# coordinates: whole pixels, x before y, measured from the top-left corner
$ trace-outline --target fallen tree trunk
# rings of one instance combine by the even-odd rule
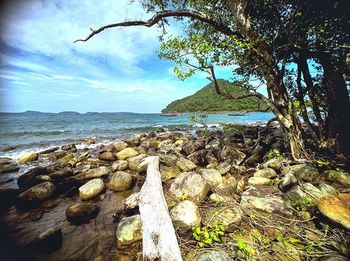
[[[180,250],[173,225],[171,220],[166,202],[164,196],[161,179],[161,175],[159,171],[159,156],[154,156],[144,159],[148,163],[146,180],[139,194],[139,207],[141,216],[143,232],[143,260],[177,261],[182,259]]]

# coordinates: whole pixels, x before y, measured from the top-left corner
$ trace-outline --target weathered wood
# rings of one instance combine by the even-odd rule
[[[159,171],[159,156],[154,156],[144,159],[148,163],[147,172],[147,176],[139,195],[139,207],[141,216],[143,232],[143,260],[177,261],[182,259],[180,250],[173,225],[171,220],[166,202],[164,196],[161,179],[161,175]]]

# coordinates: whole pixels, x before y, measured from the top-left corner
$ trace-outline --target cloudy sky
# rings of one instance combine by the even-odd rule
[[[156,52],[160,44],[157,37],[158,33],[157,28],[122,28],[105,31],[87,42],[72,43],[74,40],[85,37],[89,32],[90,27],[95,29],[105,24],[134,19],[148,19],[151,14],[146,14],[138,3],[128,4],[129,0],[12,0],[3,2],[1,8],[0,19],[0,79],[1,111],[19,112],[17,111],[35,110],[47,112],[72,111],[84,112],[91,111],[105,112],[120,111],[143,112],[158,112],[173,100],[192,94],[208,82],[205,75],[201,74],[184,81],[179,81],[172,72],[172,64],[158,59]],[[169,29],[173,35],[181,32],[181,26],[175,24]],[[229,78],[229,69],[222,68],[219,77]]]

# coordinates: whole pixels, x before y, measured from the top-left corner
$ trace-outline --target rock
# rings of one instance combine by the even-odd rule
[[[19,170],[19,166],[15,161],[10,158],[3,157],[1,158],[0,159],[0,174],[7,173],[15,172]]]
[[[203,215],[203,219],[202,221],[203,225],[208,226],[208,225],[212,226],[217,223],[219,223],[225,226],[225,231],[229,232],[233,232],[235,230],[242,220],[243,214],[239,206],[239,205],[235,206],[230,206],[214,207],[209,209]]]
[[[291,244],[287,242],[283,241],[284,242],[277,242],[273,244],[271,248],[278,260],[284,261],[288,261],[292,260],[294,261],[298,261],[302,260],[300,258],[299,251]]]
[[[39,152],[39,155],[43,155],[51,153],[56,151],[60,148],[56,146],[56,147],[49,148]]]
[[[37,152],[31,151],[32,152],[27,152],[22,154],[19,158],[18,162],[20,163],[18,164],[24,164],[38,159],[39,155]]]
[[[220,154],[221,159],[227,161],[225,160],[229,160],[232,164],[237,165],[238,165],[243,161],[246,156],[245,154],[236,148],[232,146],[225,145],[221,151]]]
[[[71,167],[66,167],[60,170],[55,171],[49,174],[49,178],[50,177],[55,180],[61,180],[68,177],[73,175],[73,171]]]
[[[221,175],[225,175],[226,174],[231,170],[232,166],[232,165],[227,162],[223,162],[219,164],[217,168],[217,169]]]
[[[22,188],[28,188],[37,184],[40,183],[40,182],[35,178],[40,175],[45,175],[48,173],[46,168],[39,166],[34,168],[33,168],[19,177],[17,181],[19,187]]]
[[[115,148],[117,152],[119,152],[127,148],[128,146],[129,145],[125,142],[123,141],[119,141],[121,142],[118,142],[114,144],[114,148]]]
[[[96,143],[96,139],[92,138],[85,138],[87,139],[83,139],[83,142],[88,145],[91,145]]]
[[[56,151],[52,153],[51,152],[48,156],[48,159],[52,161],[55,161],[62,158],[67,155],[67,152],[65,151]]]
[[[333,196],[321,198],[317,203],[318,208],[322,214],[334,222],[344,227],[345,229],[350,230],[350,194],[340,194],[337,196]]]
[[[190,171],[196,168],[197,167],[193,162],[182,157],[180,157],[177,161],[177,163],[176,163],[179,168],[184,171]]]
[[[329,180],[337,182],[345,186],[350,187],[350,174],[347,173],[342,171],[330,170],[326,170],[328,171],[323,172],[323,175]]]
[[[335,188],[330,185],[326,184],[327,183],[323,183],[318,186],[318,187],[321,193],[322,198],[323,197],[334,196],[338,194]]]
[[[281,183],[279,184],[279,188],[283,191],[285,192],[298,183],[298,181],[294,175],[290,173],[288,173],[281,179]]]
[[[190,199],[196,202],[201,202],[207,195],[209,191],[209,186],[206,182],[202,177],[202,176],[194,172],[182,172],[179,176],[175,178],[169,189],[169,196],[175,199],[180,200],[183,195],[187,196]]]
[[[220,146],[220,140],[216,139],[214,139],[210,141],[205,147],[205,149],[218,149]]]
[[[196,253],[194,257],[187,260],[196,261],[232,261],[233,259],[229,257],[229,256],[225,251],[221,250],[205,250],[207,251],[203,251]]]
[[[132,137],[124,141],[129,145],[127,146],[136,147],[139,145],[140,141],[140,137]]]
[[[223,183],[223,180],[221,175],[218,170],[212,169],[202,169],[198,171],[205,180],[211,187],[216,187]]]
[[[197,226],[199,226],[201,222],[201,217],[198,206],[196,204],[189,200],[180,201],[177,205],[172,208],[170,212],[170,216],[173,222],[173,224],[175,228],[179,233],[180,234],[184,234],[188,232],[191,232],[192,227]]]
[[[61,146],[61,150],[73,152],[76,152],[77,150],[76,145],[74,144],[68,144]]]
[[[105,187],[104,183],[102,179],[94,179],[89,181],[80,187],[79,188],[79,197],[83,200],[87,200],[95,197],[99,195],[105,188]]]
[[[140,154],[140,155],[133,157],[131,157],[127,159],[128,163],[129,169],[136,171],[138,170],[138,167],[143,160],[149,155],[146,154]]]
[[[28,237],[24,239],[26,243],[21,243],[23,244],[25,248],[30,249],[31,251],[35,250],[35,251],[47,253],[60,249],[62,245],[62,232],[60,228],[56,228],[54,227],[43,231],[39,234],[35,234],[35,236],[28,239]]]
[[[287,215],[291,215],[291,211],[283,197],[283,195],[277,188],[273,186],[268,186],[259,185],[255,186],[250,186],[247,190],[243,192],[241,199],[240,205],[244,208],[252,208],[270,213],[278,213]]]
[[[182,150],[186,153],[184,154],[189,155],[196,151],[205,147],[205,143],[203,139],[198,139],[194,140],[191,140],[186,143],[183,147]]]
[[[321,178],[317,169],[311,166],[304,164],[297,164],[299,165],[288,166],[283,168],[282,170],[282,174],[285,175],[288,173],[290,173],[294,175],[294,176],[303,180],[303,181],[310,182],[314,182],[319,180]]]
[[[74,204],[69,206],[66,210],[66,212],[67,220],[73,223],[77,223],[78,224],[83,223],[91,219],[96,218],[100,209],[98,205],[97,204],[89,203],[77,203],[79,204]]]
[[[129,189],[132,187],[133,179],[132,175],[126,172],[122,171],[117,171],[117,172],[113,174],[111,178],[109,183],[109,187],[110,189],[118,192],[120,191],[124,191]]]
[[[126,160],[119,160],[115,162],[114,162],[112,166],[112,170],[115,171],[122,171],[127,169],[128,167],[128,161]]]
[[[213,193],[209,196],[209,200],[214,203],[220,203],[227,202],[233,199],[231,199],[231,198],[219,195],[220,194]]]
[[[232,194],[236,192],[237,185],[238,183],[235,177],[232,176],[224,179],[223,178],[223,183],[218,186],[219,191],[230,194]]]
[[[158,148],[159,153],[164,154],[166,154],[175,150],[175,146],[176,147],[172,140],[164,140],[160,142],[157,148]]]
[[[169,167],[168,166],[160,165],[160,168],[161,178],[163,182],[169,180],[178,176],[181,172],[181,170],[177,165]]]
[[[198,150],[189,155],[188,158],[191,161],[195,164],[200,166],[204,167],[208,164],[207,157],[208,151],[206,150]]]
[[[322,197],[322,194],[320,190],[316,187],[310,183],[305,183],[303,184],[302,185],[302,190],[308,195],[314,199],[318,199]]]
[[[51,197],[55,191],[55,186],[52,182],[48,181],[47,181],[30,188],[19,195],[18,195],[17,199],[20,206],[25,206],[27,205],[29,207],[37,204]]]
[[[115,161],[116,159],[116,155],[113,153],[109,151],[105,151],[107,152],[102,152],[104,153],[100,154],[98,158],[101,160],[110,161]]]
[[[275,171],[271,168],[266,168],[258,170],[257,170],[254,175],[254,177],[261,177],[269,179],[277,177],[277,175]]]
[[[139,154],[135,149],[131,148],[126,148],[116,154],[117,158],[120,160],[125,160],[125,159],[139,155]]]
[[[142,240],[142,228],[141,219],[140,215],[133,215],[135,216],[126,217],[122,218],[118,225],[116,232],[117,246],[117,248],[121,249],[126,248],[131,246],[135,243]]]
[[[271,168],[277,171],[278,170],[282,167],[282,161],[283,160],[274,158],[272,159],[271,159],[264,163],[263,166],[265,168]]]
[[[74,155],[70,153],[71,154],[68,154],[61,158],[57,160],[59,163],[64,164],[69,164],[71,160],[72,161],[74,159]]]
[[[261,177],[256,177],[255,176],[251,177],[248,181],[248,184],[251,185],[267,185],[271,184],[271,180],[267,178]]]
[[[172,154],[160,154],[160,163],[161,163],[169,167],[171,167],[175,165],[176,165],[176,164],[178,157],[176,155]]]
[[[19,193],[19,191],[18,189],[8,188],[0,188],[0,211],[8,208],[12,206],[14,203]]]
[[[108,176],[110,173],[109,169],[107,167],[103,166],[96,168],[87,170],[83,172],[83,173],[73,177],[74,179],[78,180],[91,179],[96,178],[100,178],[106,176]]]
[[[295,186],[287,192],[287,194],[290,198],[295,199],[300,199],[308,197],[308,195],[303,191],[299,185],[297,185]]]

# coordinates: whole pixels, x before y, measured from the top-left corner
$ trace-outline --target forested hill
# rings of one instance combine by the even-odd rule
[[[266,110],[267,105],[255,97],[251,97],[239,100],[230,100],[216,94],[215,90],[212,83],[210,83],[194,94],[185,98],[176,100],[167,105],[162,111],[163,113],[170,112],[208,112],[231,111],[253,111]],[[222,92],[228,93],[234,95],[240,95],[245,93],[249,91],[245,87],[236,85],[228,81],[224,80],[218,80],[218,83]]]

